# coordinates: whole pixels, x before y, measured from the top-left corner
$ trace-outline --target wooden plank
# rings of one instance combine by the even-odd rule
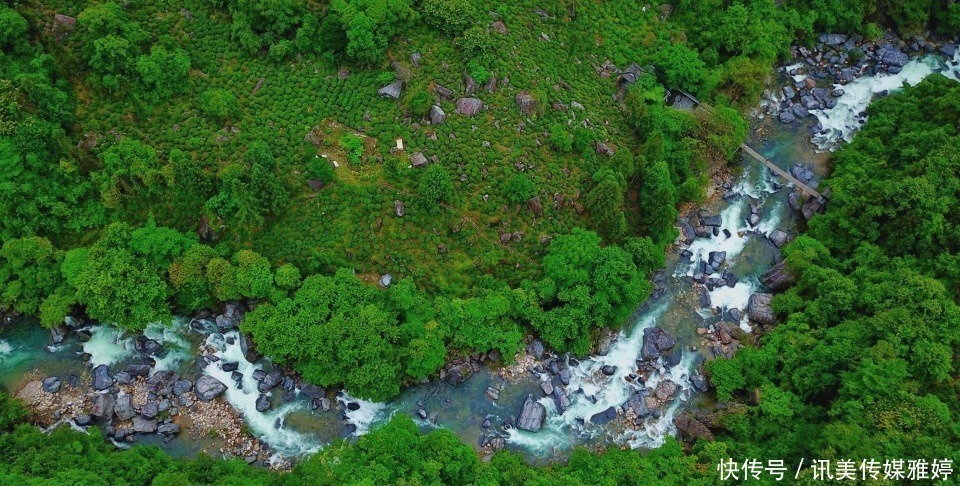
[[[777,166],[770,160],[749,146],[744,143],[740,146],[743,151],[757,160],[762,162],[775,173],[796,186],[805,194],[815,197],[821,201],[825,200],[824,196],[817,191],[803,183],[784,170]],[[679,91],[690,98],[698,106],[711,113],[714,111],[712,107],[706,103],[702,103],[691,95]]]
[[[745,153],[762,162],[770,169],[783,178],[792,183],[797,187],[801,189],[801,191],[818,199],[823,199],[823,196],[817,191],[803,183],[784,170],[777,166],[767,158],[764,157],[752,148],[745,144],[741,144],[741,148]]]

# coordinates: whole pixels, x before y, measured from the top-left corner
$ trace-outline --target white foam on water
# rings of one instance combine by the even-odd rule
[[[758,285],[750,279],[745,281],[740,281],[732,288],[728,286],[717,287],[713,290],[708,292],[711,299],[711,307],[715,308],[728,309],[736,308],[741,310],[745,310],[750,296],[757,290]]]
[[[347,421],[356,427],[354,434],[358,436],[369,432],[371,425],[378,421],[385,418],[384,413],[387,408],[387,403],[374,402],[353,397],[344,390],[337,398],[343,408]],[[356,410],[349,410],[346,405],[350,402],[358,403],[360,408]]]
[[[665,438],[676,434],[676,428],[672,421],[684,403],[688,402],[693,395],[692,385],[688,379],[695,363],[695,355],[687,352],[677,366],[667,369],[662,368],[647,380],[646,387],[654,389],[661,381],[668,380],[678,385],[676,394],[672,400],[665,408],[660,418],[649,416],[644,420],[643,427],[636,430],[628,430],[622,433],[620,440],[629,444],[633,448],[655,448],[663,445]]]
[[[788,74],[802,67],[804,67],[804,63],[800,62],[784,67],[784,72],[788,73]]]
[[[288,414],[303,407],[303,401],[293,401],[264,412],[256,411],[256,401],[260,394],[257,388],[258,383],[253,377],[253,371],[258,367],[246,359],[239,343],[241,338],[238,331],[231,331],[224,334],[215,333],[208,336],[206,345],[216,350],[215,355],[221,360],[207,364],[204,372],[217,379],[227,386],[225,394],[226,399],[234,408],[242,413],[245,422],[253,434],[259,437],[280,455],[297,457],[316,452],[321,449],[321,444],[314,438],[282,426],[278,429],[275,425],[279,418],[281,425]],[[222,371],[221,364],[225,361],[238,363],[238,371],[243,374],[240,388],[236,388],[236,383],[231,377],[232,372]],[[233,345],[226,342],[232,337]]]
[[[768,236],[775,230],[779,229],[782,217],[784,213],[782,206],[783,205],[782,201],[778,200],[773,203],[771,208],[764,217],[762,217],[760,222],[755,229],[755,231],[763,235]]]
[[[12,345],[8,342],[4,340],[0,340],[0,361],[11,354],[13,350]]]
[[[83,352],[90,355],[90,363],[95,367],[101,365],[113,365],[132,355],[134,351],[134,339],[126,336],[123,331],[113,326],[105,325],[98,325],[90,328],[91,338],[83,344]]]
[[[834,85],[844,90],[844,94],[838,98],[835,108],[811,111],[824,129],[811,140],[821,150],[835,150],[841,142],[849,142],[862,125],[859,114],[865,111],[875,95],[883,91],[891,92],[900,89],[904,84],[915,85],[931,74],[941,72],[957,79],[960,72],[956,67],[945,66],[940,56],[928,56],[908,62],[898,74],[881,73],[875,76],[863,76],[845,85]],[[960,61],[960,54],[955,54],[955,60]]]
[[[161,357],[152,354],[155,363],[150,372],[151,376],[159,371],[177,370],[182,362],[192,357],[193,353],[189,341],[184,337],[189,329],[188,325],[189,319],[178,317],[168,324],[156,323],[148,325],[142,334],[147,338],[154,340],[162,345]]]
[[[748,228],[744,228],[744,217],[748,206],[746,201],[741,199],[734,202],[722,211],[720,215],[722,222],[718,235],[707,238],[696,238],[687,248],[693,255],[693,260],[684,273],[680,270],[680,275],[693,276],[700,260],[708,261],[709,253],[715,251],[725,251],[727,261],[733,259],[742,251],[748,240]],[[730,237],[726,236],[724,229],[730,232]]]

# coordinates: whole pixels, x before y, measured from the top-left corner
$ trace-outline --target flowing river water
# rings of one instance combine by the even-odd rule
[[[136,338],[104,324],[90,327],[90,339],[81,343],[73,332],[62,344],[51,345],[50,333],[26,318],[4,326],[0,335],[0,385],[16,391],[27,376],[59,376],[64,382],[79,384],[92,365],[106,364],[117,370],[131,363],[151,364],[151,374],[168,369],[192,379],[206,373],[229,385],[224,398],[243,415],[246,426],[278,455],[294,459],[317,451],[335,438],[359,435],[396,414],[409,414],[424,429],[447,427],[467,443],[478,445],[495,436],[535,461],[556,458],[577,445],[628,444],[633,447],[654,448],[676,432],[673,420],[677,412],[692,405],[697,395],[690,381],[708,352],[696,330],[716,324],[729,309],[746,310],[750,295],[763,290],[758,277],[771,266],[780,252],[766,236],[778,229],[796,236],[796,219],[786,200],[791,190],[757,162],[747,159],[734,168],[734,182],[725,197],[713,197],[701,210],[722,219],[715,236],[703,237],[671,249],[660,286],[664,289],[659,297],[644,304],[613,339],[608,352],[570,363],[571,373],[566,391],[571,404],[560,414],[554,400],[542,395],[540,381],[551,377],[548,373],[524,372],[517,378],[505,379],[495,370],[483,367],[457,388],[437,379],[410,387],[388,403],[374,403],[350,397],[346,392],[331,394],[331,410],[311,410],[310,401],[297,390],[283,392],[279,387],[270,393],[272,409],[260,413],[255,405],[259,394],[253,370],[273,368],[267,359],[252,363],[245,358],[238,331],[221,331],[211,322],[177,318],[171,323],[150,325],[142,335],[161,344],[160,351],[148,356],[136,349]],[[865,76],[844,86],[845,92],[833,109],[813,112],[823,130],[811,136],[805,129],[757,120],[762,129],[747,142],[787,171],[796,163],[805,164],[820,179],[824,174],[824,152],[849,139],[862,123],[863,113],[875,93],[897,89],[905,82],[912,84],[937,71],[960,81],[960,49],[952,61],[933,56],[911,61],[896,75]],[[675,396],[655,419],[652,415],[632,425],[619,420],[594,425],[594,417],[622,404],[643,388],[653,389],[664,379],[679,385]],[[661,364],[643,381],[633,376],[643,343],[643,330],[655,326],[668,330],[683,353],[679,364],[669,367]],[[738,277],[736,285],[718,287],[709,292],[709,308],[700,307],[703,299],[691,278],[700,262],[714,251],[726,251],[725,269]],[[527,396],[535,397],[548,411],[542,430],[534,433],[500,425],[514,422]],[[137,442],[159,445],[173,455],[190,456],[207,447],[211,440],[183,435],[165,442],[160,436],[138,436]],[[242,378],[237,382],[219,366],[224,361],[237,362]],[[759,209],[760,223],[752,228],[747,222],[751,205]],[[219,361],[206,360],[197,353],[202,348],[213,350]],[[496,401],[485,395],[488,387],[499,391]],[[750,332],[745,312],[739,327]],[[680,257],[681,250],[688,250],[693,256]],[[767,102],[777,102],[776,95],[768,95]]]

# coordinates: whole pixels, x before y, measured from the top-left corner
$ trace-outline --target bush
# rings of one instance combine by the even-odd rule
[[[535,186],[528,176],[524,174],[514,174],[503,187],[503,194],[510,203],[517,204],[522,204],[529,200],[535,194]]]
[[[199,100],[201,110],[205,115],[223,123],[239,114],[239,102],[233,92],[225,89],[211,89],[202,93]]]
[[[481,15],[468,0],[424,0],[421,5],[421,11],[427,24],[449,35],[460,35]]]
[[[340,138],[339,142],[341,149],[345,151],[349,162],[356,165],[359,165],[364,152],[363,139],[356,135],[352,134],[345,134]]]

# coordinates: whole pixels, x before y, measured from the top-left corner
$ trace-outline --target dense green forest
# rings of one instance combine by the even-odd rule
[[[681,204],[700,200],[711,172],[733,158],[748,129],[740,111],[756,105],[772,67],[786,58],[792,44],[812,45],[820,31],[880,36],[889,27],[903,35],[960,32],[960,4],[949,0],[873,1],[684,1],[640,9],[635,2],[482,2],[471,0],[251,0],[115,2],[7,0],[0,7],[0,306],[53,326],[72,313],[132,330],[241,299],[258,304],[241,325],[262,352],[319,385],[344,385],[358,396],[379,400],[395,396],[405,384],[433,375],[451,356],[496,350],[508,361],[531,333],[558,351],[586,354],[598,328],[618,327],[652,290],[646,276],[661,267]],[[205,458],[179,462],[150,447],[118,452],[97,434],[40,433],[4,394],[0,403],[0,483],[46,478],[52,483],[203,483],[694,484],[714,481],[718,459],[911,457],[959,459],[957,354],[960,338],[960,135],[960,87],[936,77],[875,103],[862,133],[834,155],[830,206],[784,251],[799,283],[773,301],[784,322],[731,360],[715,360],[707,367],[719,401],[729,405],[713,426],[717,439],[687,449],[674,440],[653,451],[576,452],[565,465],[532,468],[517,455],[502,451],[488,464],[447,431],[421,435],[402,417],[357,441],[330,446],[285,475]],[[687,90],[717,107],[711,113],[675,111],[664,105],[665,88]],[[472,117],[457,110],[460,96],[479,98],[482,108]],[[640,66],[633,80],[614,73],[633,64]],[[400,82],[396,100],[377,91]],[[375,283],[388,272],[396,280],[387,290]]]

